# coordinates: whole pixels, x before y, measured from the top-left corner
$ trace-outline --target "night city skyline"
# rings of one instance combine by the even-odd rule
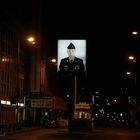
[[[108,127],[133,128],[140,130],[140,53],[140,10],[132,5],[128,6],[117,3],[98,3],[86,1],[75,2],[74,0],[64,2],[60,0],[55,2],[46,0],[2,0],[0,3],[0,88],[0,134],[4,135],[9,132],[16,132],[23,127],[36,127],[46,128],[51,127],[59,129],[64,121],[63,127],[68,128],[68,134],[72,134],[77,131],[92,131],[96,125]]]

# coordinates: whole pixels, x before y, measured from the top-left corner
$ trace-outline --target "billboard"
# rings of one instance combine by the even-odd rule
[[[71,40],[63,39],[59,39],[58,42],[57,59],[57,71],[64,74],[71,74],[69,73],[76,74],[80,74],[85,72],[86,70],[86,40],[84,39],[75,39]]]

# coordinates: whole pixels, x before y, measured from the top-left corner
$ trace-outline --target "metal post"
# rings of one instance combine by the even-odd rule
[[[135,72],[134,77],[134,84],[135,96],[137,96],[137,76]]]
[[[74,79],[74,91],[75,89],[74,94],[74,107],[73,105],[74,108],[73,115],[75,115],[76,108],[75,110],[76,106],[76,102],[77,92],[77,76],[75,76]]]
[[[20,91],[19,86],[19,71],[20,57],[20,40],[18,40],[18,44],[17,53],[17,82],[16,95],[16,129],[19,129],[19,125],[18,127],[19,123],[18,120],[19,122],[18,117],[19,113],[18,106],[18,100]]]

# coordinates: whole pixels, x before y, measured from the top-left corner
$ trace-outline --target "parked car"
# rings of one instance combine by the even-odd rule
[[[58,122],[57,123],[58,127],[68,127],[68,120],[66,119],[60,119],[56,121]]]

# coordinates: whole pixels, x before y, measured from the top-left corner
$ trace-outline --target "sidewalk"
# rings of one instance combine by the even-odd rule
[[[2,134],[0,134],[0,136],[12,135],[12,134],[26,132],[36,130],[43,128],[39,126],[25,126],[21,128],[21,129],[9,132],[5,132]]]

